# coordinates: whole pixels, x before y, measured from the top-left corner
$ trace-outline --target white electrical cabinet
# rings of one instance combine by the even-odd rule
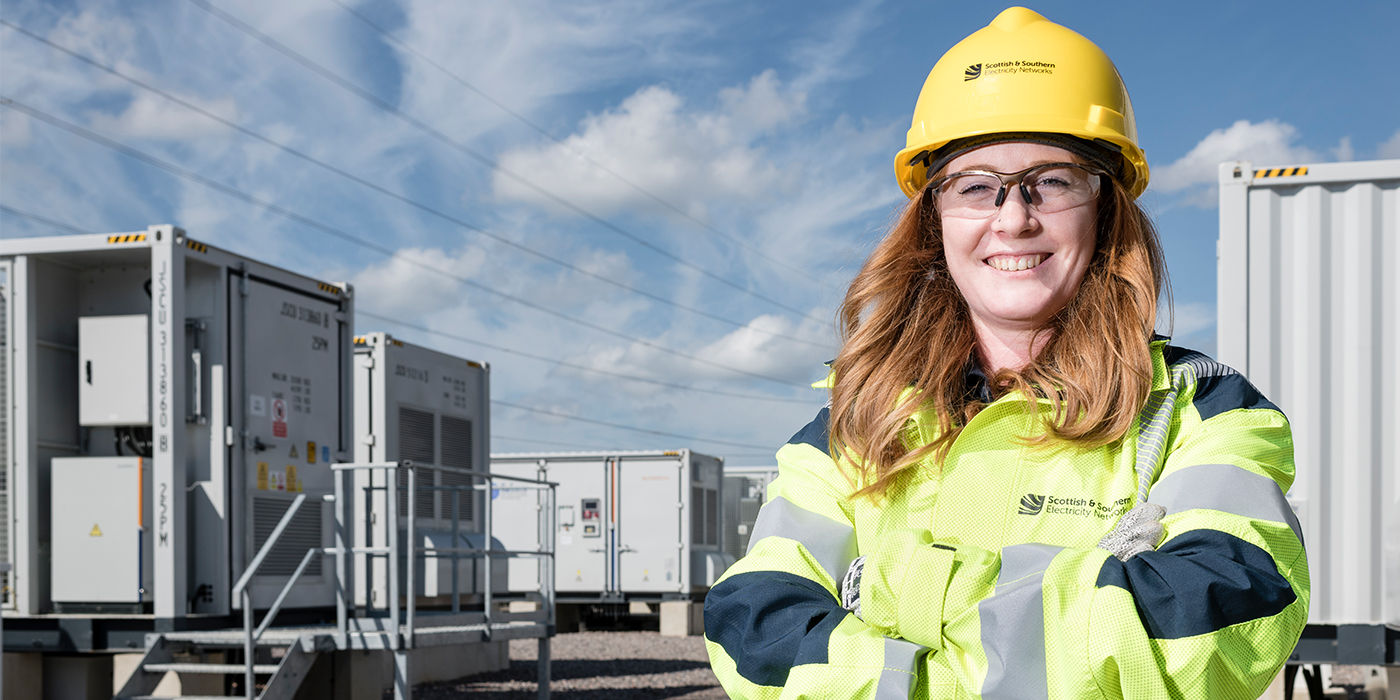
[[[396,339],[388,333],[374,332],[356,336],[354,373],[356,462],[411,461],[415,468],[417,492],[410,498],[407,471],[398,472],[397,513],[404,524],[412,505],[420,546],[431,549],[468,549],[484,547],[482,509],[484,487],[474,487],[472,477],[457,470],[486,470],[489,465],[490,423],[490,366]],[[359,588],[359,606],[375,609],[388,605],[385,560],[357,554],[354,561],[355,577],[370,584]],[[387,517],[384,472],[358,471],[355,478],[357,509],[375,519]],[[418,595],[434,598],[450,595],[454,557],[446,553],[423,563],[416,585]],[[455,560],[459,592],[473,596],[483,591],[484,569],[481,559],[459,555]],[[355,529],[355,546],[384,546],[382,528],[366,524]],[[499,560],[493,574],[498,590],[505,590],[505,560]],[[493,548],[504,549],[496,539]]]
[[[152,575],[150,528],[149,472],[141,456],[119,457],[76,457],[52,459],[51,510],[73,514],[56,520],[52,530],[53,594],[57,613],[141,613],[151,599],[147,585]]]
[[[1287,415],[1292,431],[1297,475],[1288,496],[1302,527],[1311,584],[1309,624],[1292,663],[1400,664],[1400,280],[1400,159],[1263,168],[1244,161],[1220,165],[1220,236],[1218,244],[1218,352],[1220,361],[1240,371]]]
[[[180,630],[188,616],[237,616],[230,591],[298,494],[309,496],[249,584],[255,608],[268,608],[310,547],[333,547],[332,463],[353,460],[352,386],[353,298],[349,285],[324,282],[194,240],[178,227],[162,225],[131,233],[0,239],[0,331],[5,351],[0,368],[0,441],[4,441],[0,503],[7,506],[0,557],[15,563],[5,582],[7,610],[39,617],[83,603],[124,604],[142,587],[141,603],[161,625]],[[96,574],[98,561],[133,566],[131,528],[96,521],[104,535],[92,538],[94,515],[109,507],[134,518],[139,506],[144,511],[140,586],[134,576]],[[317,558],[286,595],[284,608],[324,608],[335,603],[330,567]],[[143,486],[107,481],[129,477],[126,465],[139,462]]]
[[[723,517],[724,543],[725,552],[736,560],[743,557],[747,552],[753,527],[756,522],[759,510],[766,501],[768,486],[777,479],[778,469],[777,465],[763,466],[731,467],[727,464],[724,469]]]
[[[150,426],[149,338],[149,316],[137,315],[82,317],[78,319],[79,424],[83,426]]]
[[[722,459],[686,450],[638,451],[571,453],[492,454],[490,471],[517,477],[557,482],[555,549],[556,595],[559,600],[617,602],[633,599],[683,599],[704,594],[734,559],[723,551],[722,506]],[[543,507],[543,497],[538,490],[499,482],[492,493],[493,534],[512,550],[535,551],[543,540],[536,521],[537,507]],[[511,591],[539,590],[538,565],[532,560],[514,559],[509,561]]]

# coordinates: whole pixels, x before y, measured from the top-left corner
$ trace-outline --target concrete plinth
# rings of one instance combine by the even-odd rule
[[[683,601],[665,601],[660,604],[661,608],[660,617],[660,632],[662,636],[681,637],[703,634],[704,629],[703,616],[703,604],[699,602]]]
[[[43,688],[41,697],[45,700],[110,700],[113,693],[112,683],[112,656],[103,654],[63,656],[49,654],[43,657]]]
[[[336,700],[380,700],[384,691],[392,688],[394,676],[394,656],[392,651],[343,651],[324,653],[308,673],[297,698],[332,698]],[[508,641],[420,648],[409,651],[409,675],[411,684],[448,680],[476,674],[507,669],[510,665]]]
[[[0,694],[5,698],[43,698],[43,655],[39,653],[3,653],[3,688],[0,688]]]

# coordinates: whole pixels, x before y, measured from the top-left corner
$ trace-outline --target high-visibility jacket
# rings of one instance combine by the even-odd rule
[[[1050,400],[1038,400],[1034,413],[1022,395],[1007,395],[985,407],[955,440],[941,469],[931,464],[907,470],[880,501],[856,497],[828,454],[827,408],[778,452],[779,472],[754,527],[749,550],[711,589],[705,603],[706,642],[714,671],[732,698],[1048,698],[1195,698],[1256,700],[1289,656],[1306,622],[1310,580],[1299,525],[1284,495],[1294,478],[1293,441],[1286,417],[1235,370],[1158,338],[1152,344],[1155,383],[1135,429],[1116,444],[1096,449],[1027,447],[1018,437],[1037,434]],[[1165,536],[1157,548],[1123,562],[1096,546],[1124,513],[1145,500],[1165,507]],[[866,555],[860,590],[860,619],[839,605],[839,582],[855,557]],[[930,411],[914,415],[907,434],[914,443],[935,437],[938,418]]]

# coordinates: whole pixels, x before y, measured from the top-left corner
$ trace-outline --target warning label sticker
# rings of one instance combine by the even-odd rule
[[[308,440],[306,449],[307,461],[310,464],[315,464],[317,461],[316,442]]]
[[[257,462],[256,489],[264,491],[269,490],[269,471],[267,462]]]
[[[272,409],[271,414],[273,433],[274,437],[283,438],[287,438],[287,414],[285,401],[280,398],[272,400]]]
[[[266,402],[266,397],[258,395],[249,395],[249,415],[259,417],[265,416],[267,411]]]
[[[97,523],[94,524],[89,534],[92,537],[99,537],[103,536],[102,531]]]

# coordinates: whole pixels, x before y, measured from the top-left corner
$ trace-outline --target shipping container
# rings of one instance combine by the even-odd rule
[[[177,227],[165,225],[131,233],[0,240],[0,340],[6,349],[0,369],[0,449],[2,455],[0,559],[15,563],[6,583],[6,609],[20,615],[132,613],[158,621],[156,627],[182,628],[181,618],[209,619],[231,614],[230,590],[297,494],[309,496],[251,583],[254,607],[266,608],[310,547],[332,547],[331,463],[353,458],[351,410],[352,289],[283,270],[194,240]],[[333,606],[333,582],[318,559],[289,593],[284,608]],[[144,647],[139,624],[108,639],[128,635]]]
[[[1220,237],[1218,243],[1218,360],[1240,371],[1288,416],[1293,433],[1298,478],[1287,495],[1302,525],[1312,589],[1309,624],[1293,663],[1395,664],[1400,654],[1400,437],[1400,293],[1396,272],[1400,267],[1400,159],[1261,168],[1244,161],[1220,165]]]
[[[357,462],[411,461],[417,470],[417,492],[414,502],[418,546],[433,549],[484,548],[483,483],[460,471],[484,470],[489,464],[490,425],[489,366],[399,340],[387,333],[375,332],[355,337],[355,449]],[[478,557],[445,555],[420,562],[415,588],[426,604],[451,596],[454,559],[461,603],[476,603],[484,581],[484,561]],[[385,561],[356,556],[355,577],[368,582],[355,605],[379,610],[386,606]],[[365,497],[384,488],[383,472],[363,471],[356,474],[357,511],[386,518],[383,501]],[[406,471],[399,471],[398,513],[406,525],[409,502]],[[385,546],[372,539],[380,530],[366,526],[356,529],[356,547]],[[493,572],[497,590],[505,591],[506,566],[502,560]],[[524,515],[533,523],[537,514],[533,509]],[[504,549],[497,537],[492,548]]]
[[[778,466],[753,466],[737,467],[726,465],[724,469],[723,508],[724,552],[737,560],[745,555],[749,546],[751,533],[761,507],[767,500],[767,488],[778,476]]]
[[[557,597],[561,602],[628,602],[634,600],[685,600],[701,597],[733,561],[722,549],[722,459],[686,450],[495,454],[491,455],[491,472],[558,483],[555,543]],[[537,549],[541,538],[535,515],[539,491],[498,485],[493,491],[493,533],[512,550]],[[509,586],[512,591],[533,591],[539,589],[538,567],[532,560],[511,561]]]

